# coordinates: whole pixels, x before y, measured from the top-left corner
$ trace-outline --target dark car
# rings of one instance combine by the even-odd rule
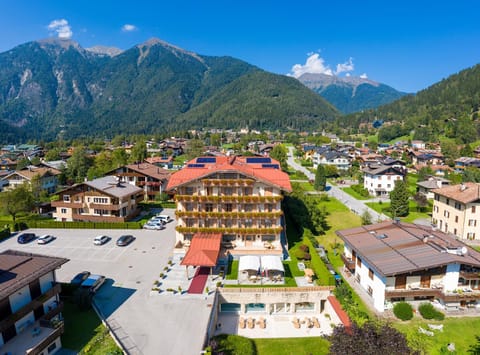
[[[30,242],[36,239],[36,235],[33,233],[24,233],[20,235],[19,235],[17,239],[17,242],[21,244],[29,243]]]
[[[135,237],[131,235],[122,235],[117,239],[116,244],[119,246],[126,246],[135,240]]]
[[[90,276],[91,273],[88,271],[83,271],[79,273],[69,282],[73,285],[79,285]]]

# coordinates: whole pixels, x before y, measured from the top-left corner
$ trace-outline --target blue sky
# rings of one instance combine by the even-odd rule
[[[480,3],[474,0],[444,1],[367,1],[260,1],[228,1],[190,1],[148,1],[98,0],[72,1],[2,0],[0,4],[0,53],[26,42],[53,36],[69,37],[87,48],[98,44],[127,49],[152,37],[157,37],[185,49],[206,55],[230,55],[274,73],[298,75],[307,71],[367,77],[372,80],[384,83],[402,91],[417,92],[457,72],[480,62]]]

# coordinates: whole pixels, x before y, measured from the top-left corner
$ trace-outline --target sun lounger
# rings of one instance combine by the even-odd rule
[[[320,328],[320,324],[318,318],[314,317],[312,319],[313,323],[316,328]]]
[[[247,325],[249,329],[253,329],[255,325],[255,320],[250,317],[249,317],[247,321]]]
[[[298,328],[296,329],[300,328],[300,324],[299,319],[295,317],[296,318],[293,318],[292,322],[295,328]]]
[[[443,331],[443,324],[436,325],[432,324],[428,324],[428,327],[433,330],[436,330]]]
[[[244,329],[245,327],[245,319],[242,317],[240,317],[239,320],[239,328]]]

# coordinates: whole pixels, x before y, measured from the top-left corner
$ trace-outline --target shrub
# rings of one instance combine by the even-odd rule
[[[307,245],[303,244],[299,246],[299,249],[303,251],[303,252],[307,252],[308,254],[309,250],[309,247]]]
[[[428,319],[443,320],[445,316],[444,315],[443,313],[434,308],[434,306],[430,303],[422,303],[418,308],[419,312],[422,316],[424,319]]]
[[[298,249],[294,251],[293,255],[296,259],[301,260],[303,260],[305,253],[305,252],[299,249]]]
[[[413,311],[412,307],[409,303],[405,302],[399,302],[394,305],[393,311],[396,317],[404,321],[409,320],[413,318]]]
[[[305,260],[311,260],[311,255],[307,252],[305,252],[303,258]]]

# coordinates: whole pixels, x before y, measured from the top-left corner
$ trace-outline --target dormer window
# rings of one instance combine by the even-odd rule
[[[63,202],[70,202],[70,195],[63,195]]]

